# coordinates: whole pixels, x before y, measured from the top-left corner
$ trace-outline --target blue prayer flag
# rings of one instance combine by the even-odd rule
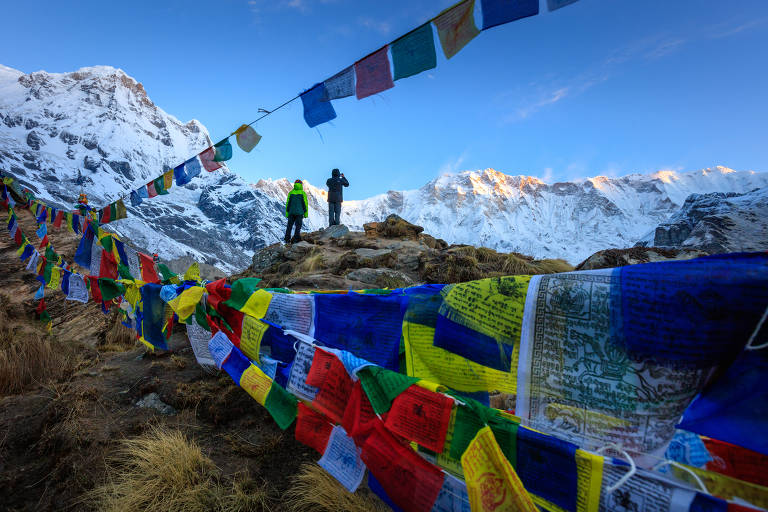
[[[45,237],[47,234],[47,224],[45,223],[41,223],[43,224],[40,224],[38,229],[36,232],[37,236],[41,239]]]
[[[44,296],[44,286],[42,283],[39,288],[36,292],[34,296],[35,301],[36,300],[39,300],[43,298]]]
[[[310,128],[314,127],[331,120],[337,117],[334,109],[330,101],[322,101],[327,95],[324,83],[319,83],[307,91],[301,94],[301,98],[304,109],[304,119]]]
[[[187,174],[185,169],[185,165],[184,163],[174,168],[174,178],[177,185],[181,186],[187,184],[191,179]]]
[[[69,293],[69,280],[71,275],[71,271],[67,270],[63,270],[62,274],[61,283],[61,291],[66,295],[70,294]]]
[[[143,201],[143,199],[139,196],[138,192],[134,190],[135,191],[132,191],[130,195],[130,199],[132,206],[136,207],[140,205]]]
[[[34,252],[34,248],[31,244],[27,244],[24,248],[24,249],[20,258],[23,261],[30,257],[33,253]]]
[[[482,29],[486,30],[493,27],[527,17],[535,15],[539,13],[539,0],[481,0],[483,23]]]
[[[142,335],[145,341],[146,341],[155,347],[167,350],[166,338],[163,333],[163,325],[165,321],[165,303],[160,297],[160,293],[162,285],[152,283],[148,283],[140,288],[142,303]]]
[[[94,240],[94,233],[89,223],[88,224],[77,249],[74,259],[75,263],[86,269],[90,269],[93,240]]]
[[[195,156],[184,163],[185,172],[189,180],[199,175],[202,170],[200,162],[197,156]]]
[[[579,0],[547,0],[548,10],[551,11],[561,8],[574,3]]]
[[[577,470],[575,457],[576,445],[520,426],[517,430],[517,463],[515,468],[523,484],[528,491],[566,510],[576,510],[577,488]]]

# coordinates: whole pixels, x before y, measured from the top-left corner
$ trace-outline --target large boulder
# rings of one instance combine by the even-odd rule
[[[334,225],[322,230],[319,234],[318,239],[325,240],[323,239],[339,238],[349,234],[350,231],[348,227],[342,224],[338,225]]]
[[[347,273],[346,278],[350,280],[357,281],[373,286],[381,288],[394,288],[411,286],[415,283],[410,277],[403,273],[398,271],[384,268],[360,268]]]
[[[425,228],[413,224],[403,219],[395,214],[390,214],[384,221],[367,223],[363,225],[367,237],[374,238],[397,238],[418,239],[419,235]]]

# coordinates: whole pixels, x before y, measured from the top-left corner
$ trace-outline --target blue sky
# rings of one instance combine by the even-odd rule
[[[598,175],[619,175],[663,169],[692,170],[720,164],[739,169],[768,170],[768,3],[763,0],[689,0],[582,0],[561,10],[522,20],[485,31],[448,62],[438,47],[438,68],[397,82],[395,88],[358,102],[354,97],[333,102],[338,118],[313,130],[305,125],[299,100],[255,125],[264,138],[250,155],[236,149],[230,168],[252,182],[262,178],[304,178],[320,185],[334,166],[342,169],[353,184],[345,197],[362,198],[391,189],[416,188],[443,172],[491,167],[509,174],[535,175],[549,182]],[[0,63],[28,72],[39,70],[62,72],[93,65],[115,65],[143,83],[153,102],[182,120],[200,119],[216,141],[257,116],[259,108],[271,109],[434,16],[454,0],[223,0],[215,1],[114,2],[12,2],[4,6],[5,29],[0,34]]]

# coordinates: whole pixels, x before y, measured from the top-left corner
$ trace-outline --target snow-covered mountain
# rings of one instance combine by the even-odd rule
[[[716,192],[743,192],[768,185],[768,174],[719,167],[690,172],[660,171],[650,175],[634,174],[618,178],[598,177],[569,182],[549,184],[531,176],[512,176],[490,169],[443,175],[416,190],[392,191],[361,201],[345,201],[342,211],[342,222],[354,229],[361,229],[362,223],[383,220],[389,213],[395,213],[411,222],[424,227],[426,232],[450,242],[486,246],[505,251],[515,251],[541,258],[562,258],[576,264],[600,249],[631,247],[652,229],[678,211],[690,194]],[[305,184],[310,200],[310,225],[321,228],[326,221],[325,191]],[[292,185],[288,180],[258,181],[255,187],[275,198],[283,198]]]
[[[650,175],[635,174],[619,178],[598,177],[571,182],[547,184],[534,177],[509,175],[490,169],[443,175],[414,191],[391,191],[365,200],[344,202],[342,221],[353,229],[361,229],[364,222],[380,221],[392,212],[425,228],[426,232],[452,243],[465,243],[521,252],[538,257],[560,257],[576,263],[599,249],[631,246],[678,210],[691,193],[730,192],[742,193],[768,185],[768,174],[717,168],[685,173],[663,171]],[[71,73],[21,72],[0,65],[0,170],[14,176],[43,200],[60,207],[72,208],[80,191],[86,191],[93,206],[107,204],[211,145],[205,126],[194,120],[184,123],[160,109],[149,99],[142,85],[121,70],[106,66],[84,68]],[[254,250],[282,239],[285,225],[283,210],[285,197],[293,184],[287,180],[263,180],[251,185],[225,167],[212,173],[204,172],[185,187],[174,186],[168,195],[149,199],[137,208],[129,207],[129,216],[108,226],[141,250],[158,253],[166,260],[193,258],[231,272],[246,267]],[[305,229],[314,230],[327,225],[326,191],[305,182],[311,210]]]
[[[688,197],[680,210],[641,240],[637,245],[680,248],[696,248],[712,253],[768,251],[768,187],[741,194],[716,192],[707,194],[693,194]]]

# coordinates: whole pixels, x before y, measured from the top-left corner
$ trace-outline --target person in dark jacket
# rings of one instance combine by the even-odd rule
[[[332,169],[332,177],[327,180],[326,184],[328,188],[329,223],[329,227],[335,225],[339,225],[340,223],[341,204],[343,201],[343,187],[348,187],[349,183],[342,172],[340,173],[339,169]]]
[[[301,241],[300,232],[304,218],[308,218],[308,204],[307,197],[303,189],[303,185],[301,180],[294,181],[294,188],[289,193],[287,197],[285,209],[285,215],[288,219],[287,227],[284,239],[285,243],[293,242],[294,243]],[[295,224],[295,230],[292,240],[290,237],[291,229]]]

